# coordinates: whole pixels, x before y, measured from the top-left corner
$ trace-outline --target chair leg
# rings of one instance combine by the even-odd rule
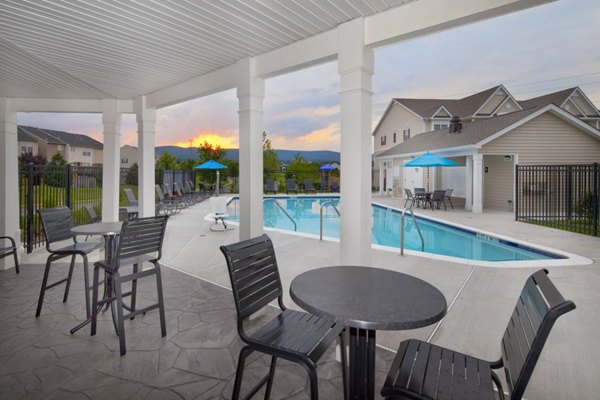
[[[158,262],[154,262],[156,274],[157,294],[158,298],[159,310],[159,314],[161,329],[161,336],[164,337],[167,335],[166,328],[165,316],[163,295],[162,284],[162,278],[161,273],[160,266]]]
[[[15,248],[15,251],[13,253],[15,265],[16,273],[19,274],[20,272],[20,268],[18,258],[17,251]]]
[[[99,267],[95,266],[93,275],[92,296],[91,322],[91,336],[94,336],[96,333],[97,322],[98,304],[98,297],[99,275]],[[105,284],[109,284],[106,281],[105,279]]]
[[[450,196],[448,199],[452,209],[454,209]]]
[[[71,257],[71,261],[69,271],[66,282],[65,290],[63,298],[63,303],[67,302],[73,272],[75,261],[76,256],[74,255]]]
[[[122,356],[126,354],[126,344],[124,326],[123,306],[122,287],[120,276],[118,272],[114,272],[112,275],[113,288],[116,300],[117,325],[119,340],[120,355]]]
[[[86,314],[87,318],[90,318],[91,314],[90,291],[89,272],[88,268],[89,270],[88,260],[86,254],[85,256],[84,254],[83,259],[84,278],[85,292],[84,290],[86,309]]]
[[[342,373],[342,379],[343,387],[344,399],[348,399],[347,390],[347,357],[345,341],[346,329],[345,329],[339,334],[340,340],[341,355]]]
[[[131,292],[132,292],[131,296],[131,300],[130,304],[131,312],[135,311],[136,300],[137,288],[137,279],[133,279],[131,285]],[[133,274],[137,273],[139,269],[139,265],[137,263],[133,265]],[[133,317],[130,317],[130,320],[134,320],[135,316],[131,316]]]
[[[240,350],[236,372],[235,380],[233,390],[232,396],[232,400],[239,400],[240,394],[241,384],[243,376],[245,361],[250,352],[250,347],[246,346]]]
[[[272,359],[269,372],[269,379],[267,383],[264,399],[265,400],[269,400],[272,388],[272,386],[274,379],[275,372],[276,368],[277,358],[273,356]]]
[[[310,386],[310,396],[311,400],[317,400],[319,399],[318,390],[318,380],[317,376],[316,369],[307,366],[307,371],[309,376]]]
[[[46,265],[39,296],[38,303],[36,311],[36,319],[40,315],[42,307],[45,292],[49,274],[49,271],[52,260],[51,256],[49,257],[48,257]]]

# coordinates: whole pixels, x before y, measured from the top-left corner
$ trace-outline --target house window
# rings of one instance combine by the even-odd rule
[[[83,156],[91,156],[91,152],[89,151],[84,151],[82,152]]]
[[[57,145],[57,150],[59,151],[63,151],[64,149],[63,145]]]
[[[71,152],[75,152],[77,150],[73,147],[71,147]]]
[[[23,145],[25,146],[21,146],[21,152],[24,153],[33,153],[33,147],[31,146]]]
[[[393,136],[393,143],[396,143],[397,139],[397,133],[398,132],[394,131]]]
[[[433,130],[435,131],[443,129],[448,128],[449,125],[446,123],[435,123],[434,126]]]
[[[386,137],[385,135],[381,137],[381,145],[384,146],[386,145]]]
[[[128,164],[128,158],[124,157],[123,159],[122,157],[121,163],[124,164]]]
[[[410,128],[408,128],[403,130],[403,141],[408,141],[406,140],[410,139]]]

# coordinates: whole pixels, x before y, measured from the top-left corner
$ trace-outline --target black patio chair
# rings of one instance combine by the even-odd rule
[[[311,179],[305,179],[304,182],[304,192],[308,194],[309,193],[316,193],[316,191],[314,187],[313,182]]]
[[[450,204],[452,209],[454,209],[451,199],[451,194],[452,196],[453,189],[446,189],[445,192],[445,199],[447,199],[448,200]]]
[[[17,274],[21,273],[20,272],[18,257],[17,251],[18,251],[15,240],[10,236],[0,236],[0,240],[9,241],[11,245],[0,244],[0,259],[7,257],[12,255],[14,257],[15,269]]]
[[[90,318],[90,288],[87,255],[93,251],[103,246],[103,243],[93,242],[77,242],[76,237],[71,231],[73,224],[71,210],[66,207],[57,207],[59,208],[42,209],[36,210],[40,218],[46,242],[46,249],[50,254],[47,259],[35,316],[39,317],[43,303],[45,291],[62,283],[66,283],[63,299],[63,303],[67,301],[75,262],[76,256],[81,256],[83,260],[86,312],[86,316]],[[71,256],[71,261],[69,271],[67,277],[51,284],[47,284],[51,265],[54,261]],[[72,239],[73,243],[53,249],[53,243]]]
[[[124,323],[125,318],[133,319],[136,315],[144,314],[158,307],[162,338],[166,336],[166,330],[161,273],[159,261],[162,254],[162,247],[168,216],[161,216],[157,217],[141,218],[123,222],[116,253],[112,260],[95,262],[94,267],[91,324],[91,336],[96,334],[98,310],[105,304],[116,301],[117,327],[119,339],[120,355],[126,355],[126,345]],[[137,280],[154,274],[156,278],[158,302],[140,309],[136,309]],[[102,268],[108,276],[109,284],[113,289],[114,293],[107,298],[98,300],[99,283],[99,272]],[[151,262],[155,268],[139,271],[139,265],[144,262]],[[133,264],[133,273],[125,275],[121,275],[121,268]],[[131,282],[131,291],[123,293],[122,283]],[[124,297],[130,297],[130,305],[126,306],[123,302]],[[130,313],[124,315],[124,309]]]
[[[443,204],[445,212],[447,209],[445,201],[445,190],[435,190],[431,196],[427,199],[427,203],[424,208],[427,208],[428,203],[432,210],[436,209],[434,208],[440,209],[441,205]]]
[[[297,194],[298,192],[298,190],[295,179],[287,179],[286,184],[286,194],[293,193]]]
[[[519,298],[501,342],[501,358],[493,363],[421,341],[413,339],[402,342],[380,394],[389,400],[406,399],[495,399],[494,384],[500,398],[505,399],[504,390],[498,376],[493,370],[504,369],[510,400],[521,399],[540,356],[544,345],[557,318],[577,307],[572,301],[565,300],[549,278],[547,270],[539,270],[528,278]]]
[[[343,347],[343,326],[307,313],[287,309],[283,303],[282,296],[283,292],[272,242],[267,234],[241,242],[220,247],[226,259],[237,312],[237,327],[239,336],[247,345],[240,351],[232,397],[233,400],[239,399],[245,360],[254,350],[272,356],[269,373],[258,382],[243,399],[250,399],[266,383],[265,400],[270,397],[277,360],[281,358],[301,364],[308,372],[311,390],[311,400],[318,400],[318,383],[316,369],[316,363],[337,337],[341,338]],[[245,332],[244,320],[277,299],[281,312],[269,322],[250,335]],[[345,355],[342,351],[343,376],[345,380]]]
[[[334,193],[338,193],[340,190],[339,185],[337,181],[332,181],[330,187],[330,191]]]
[[[404,204],[404,208],[408,207],[407,206],[407,204],[410,200],[411,206],[412,207],[415,203],[415,198],[413,195],[411,190],[407,188],[404,188],[404,191],[406,195],[406,199]]]
[[[266,179],[265,184],[265,194],[269,194],[269,192],[272,192],[274,194],[278,193],[277,192],[276,183],[271,179]]]

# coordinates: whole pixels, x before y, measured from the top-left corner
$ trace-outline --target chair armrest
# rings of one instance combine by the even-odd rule
[[[14,239],[10,236],[0,236],[0,239],[6,239],[10,241],[12,245],[13,248],[16,248],[16,243]]]
[[[94,266],[112,272],[114,271],[114,268],[110,265],[104,260],[101,260],[94,263]]]

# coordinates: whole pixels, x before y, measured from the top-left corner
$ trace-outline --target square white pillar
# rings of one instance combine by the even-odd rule
[[[379,167],[379,194],[380,196],[383,194],[384,180],[384,176],[385,162],[381,161],[380,160]]]
[[[483,209],[483,186],[484,182],[483,173],[483,154],[473,154],[473,200],[472,213],[482,213]]]
[[[0,186],[1,190],[0,195],[0,235],[8,235],[15,239],[17,246],[20,246],[20,234],[21,236],[19,221],[20,208],[19,204],[18,167],[17,113],[10,108],[10,100],[4,98],[0,98]],[[14,268],[14,262],[12,257],[7,257],[0,260],[0,270]]]
[[[134,105],[138,130],[138,189],[139,217],[151,217],[155,215],[155,113],[155,109],[147,108],[145,95],[135,99]]]
[[[118,221],[119,198],[120,182],[120,150],[121,128],[121,115],[118,111],[118,101],[113,99],[104,99],[103,102],[103,161],[102,197],[102,222]]]
[[[466,170],[465,203],[465,210],[470,211],[472,210],[473,198],[473,194],[472,196],[473,190],[473,159],[471,155],[466,155]]]
[[[338,26],[338,71],[340,75],[341,133],[341,198],[340,247],[341,255],[340,260],[343,265],[362,265],[369,266],[371,262],[371,185],[371,175],[372,79],[374,63],[373,50],[365,46],[364,20],[359,18]]]
[[[239,239],[244,240],[261,235],[263,231],[263,147],[262,149],[264,83],[264,79],[256,77],[254,59],[250,57],[238,61],[237,66],[238,71],[237,94],[239,105],[239,172],[240,176],[239,189],[239,204],[240,208],[239,231]]]

